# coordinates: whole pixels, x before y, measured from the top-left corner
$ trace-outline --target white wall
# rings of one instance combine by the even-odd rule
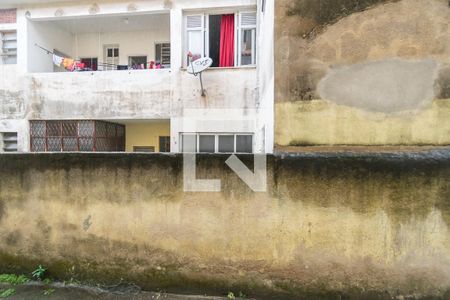
[[[104,57],[103,46],[110,44],[115,44],[119,45],[120,60],[119,64],[128,65],[128,56],[147,56],[147,61],[155,60],[155,43],[160,42],[170,42],[170,28],[168,24],[166,28],[154,29],[156,30],[125,32],[105,33],[92,33],[76,34],[76,58],[97,57],[101,63],[105,61]]]
[[[264,151],[267,153],[273,153],[274,147],[274,83],[275,79],[274,70],[274,18],[275,0],[266,0],[265,2],[264,13],[262,10],[262,1],[260,0],[258,12],[259,19],[258,20],[259,25],[258,36],[258,46],[259,54],[257,58],[258,70],[258,76],[259,98],[260,104],[259,109],[258,128],[263,128],[263,137],[261,137],[264,141]]]
[[[43,50],[37,47],[35,44],[39,45],[46,49],[51,50],[56,49],[70,56],[74,56],[74,35],[53,25],[52,23],[31,21],[29,20],[27,24],[28,52],[28,72],[52,72],[54,67],[52,56]]]

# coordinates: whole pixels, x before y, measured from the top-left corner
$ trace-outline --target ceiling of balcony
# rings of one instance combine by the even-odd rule
[[[107,16],[102,17],[96,16],[81,18],[50,21],[38,21],[43,22],[50,23],[59,28],[62,28],[72,33],[87,33],[98,32],[102,33],[107,32],[126,32],[165,29],[169,28],[170,24],[170,18],[169,14],[152,14],[150,15],[118,16]]]
[[[20,6],[26,4],[42,4],[51,3],[70,2],[74,0],[1,0],[0,3],[0,7],[15,7]],[[103,0],[99,0],[101,1],[96,1],[99,2],[103,2]]]

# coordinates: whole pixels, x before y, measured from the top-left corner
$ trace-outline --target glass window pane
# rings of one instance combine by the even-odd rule
[[[182,137],[182,152],[189,153],[193,153],[197,152],[197,139],[196,135],[190,134],[183,134]]]
[[[107,49],[107,57],[113,57],[113,50],[114,49],[111,48]]]
[[[236,152],[239,153],[253,153],[253,139],[252,135],[237,135],[236,138]]]
[[[219,152],[222,153],[233,153],[234,151],[234,135],[220,135],[219,138]]]
[[[188,51],[189,51],[193,54],[192,60],[194,61],[199,58],[203,56],[203,35],[202,31],[198,30],[200,31],[188,31]]]
[[[253,37],[254,29],[246,29],[241,31],[241,65],[251,65],[252,63],[253,51],[253,44],[254,42]]]
[[[199,152],[204,153],[214,153],[215,151],[215,136],[213,135],[200,135],[199,138]]]
[[[118,57],[119,55],[119,49],[118,48],[114,48],[114,57]]]

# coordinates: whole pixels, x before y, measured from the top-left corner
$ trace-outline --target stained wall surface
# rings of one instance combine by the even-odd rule
[[[221,294],[234,291],[261,298],[309,298],[342,295],[372,296],[425,295],[443,296],[450,288],[450,155],[448,149],[439,151],[373,154],[336,153],[281,155],[268,157],[267,174],[268,191],[263,193],[252,192],[224,163],[228,156],[198,156],[197,179],[221,179],[222,189],[220,193],[183,192],[183,157],[176,155],[112,154],[3,154],[0,158],[0,272],[30,272],[39,263],[49,268],[49,276],[101,283],[133,282],[147,289]],[[251,168],[252,157],[242,156],[242,160]]]
[[[276,63],[276,143],[281,146],[312,145],[443,145],[450,144],[449,55],[450,51],[449,36],[450,8],[447,1],[441,0],[422,1],[418,0],[315,1],[311,0],[282,0],[276,2],[276,53],[275,57]]]

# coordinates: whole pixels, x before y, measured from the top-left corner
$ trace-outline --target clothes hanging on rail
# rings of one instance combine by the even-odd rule
[[[64,59],[64,58],[55,54],[53,54],[53,62],[56,66],[60,67]]]
[[[64,58],[63,61],[63,65],[65,69],[69,71],[73,71],[74,70],[74,66],[75,60],[70,58]]]

